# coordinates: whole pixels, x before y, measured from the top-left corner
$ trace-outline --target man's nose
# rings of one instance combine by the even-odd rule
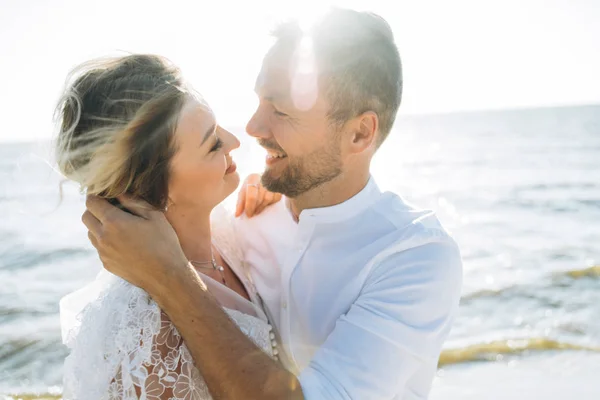
[[[265,114],[260,108],[257,110],[248,122],[246,126],[246,132],[251,136],[255,138],[267,138],[271,136],[271,132],[268,118]]]

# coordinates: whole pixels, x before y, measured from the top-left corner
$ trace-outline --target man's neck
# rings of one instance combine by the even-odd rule
[[[212,249],[210,223],[210,211],[202,210],[191,208],[172,206],[166,213],[167,219],[173,227],[177,235],[184,253],[188,259],[201,262],[210,261],[212,254]]]
[[[288,205],[295,219],[298,220],[300,213],[306,209],[319,208],[333,206],[344,202],[353,197],[365,188],[370,178],[370,174],[367,169],[364,173],[358,174],[342,174],[332,180],[297,197],[288,199]]]

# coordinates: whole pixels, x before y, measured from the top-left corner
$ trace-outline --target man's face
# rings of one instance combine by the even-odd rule
[[[326,94],[319,84],[318,73],[309,48],[299,46],[301,51],[294,51],[276,46],[266,55],[255,88],[260,104],[246,127],[248,134],[256,138],[259,144],[267,150],[266,166],[263,174],[262,183],[268,190],[281,193],[292,199],[335,178],[341,173],[343,164],[340,152],[340,136],[330,122],[327,116],[329,105]]]

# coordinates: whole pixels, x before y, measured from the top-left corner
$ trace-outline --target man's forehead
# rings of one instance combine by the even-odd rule
[[[285,59],[285,60],[280,57],[274,58],[267,55],[263,61],[262,66],[255,83],[255,89],[257,93],[262,93],[280,97],[289,94],[290,78],[291,67],[289,58]]]
[[[292,49],[275,46],[268,52],[263,61],[262,67],[255,83],[255,90],[258,95],[269,100],[289,100],[298,97],[298,89],[303,90],[297,86],[305,86],[312,87],[314,92],[310,97],[314,97],[312,101],[315,102],[318,89],[318,70],[313,60],[307,64],[305,58],[299,58],[297,52]]]

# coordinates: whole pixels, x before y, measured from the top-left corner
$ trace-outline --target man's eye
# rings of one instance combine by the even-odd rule
[[[277,110],[274,110],[274,114],[280,117],[285,117],[288,115],[284,113]]]
[[[210,151],[213,152],[217,151],[223,147],[223,141],[220,139],[218,137],[215,143],[211,149]]]

